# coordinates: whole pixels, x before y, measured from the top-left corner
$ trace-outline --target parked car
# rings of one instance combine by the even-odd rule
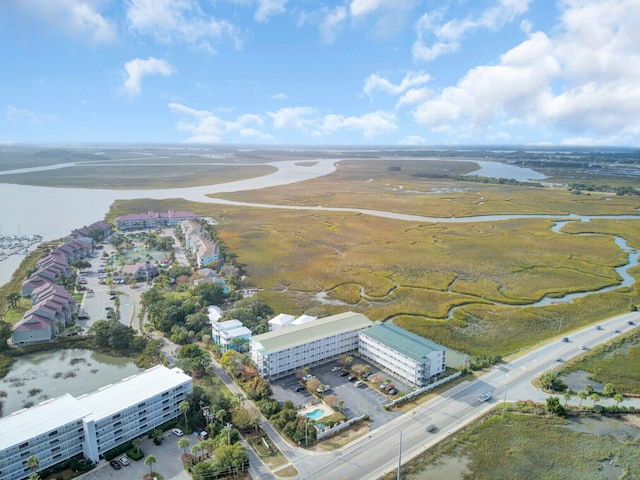
[[[357,381],[357,377],[355,375],[351,375],[348,377],[348,381],[353,382]]]
[[[317,390],[318,393],[324,393],[330,390],[331,389],[330,385],[322,385],[318,387]]]
[[[343,377],[349,375],[349,372],[347,371],[343,370],[340,372],[340,376]]]
[[[295,388],[295,392],[300,392],[306,390],[306,387],[301,385],[297,385]]]
[[[387,393],[391,395],[396,395],[398,392],[398,390],[394,388],[390,390]]]
[[[309,375],[305,375],[302,379],[305,383],[306,382],[312,379],[316,378],[316,376],[311,374],[307,374]]]
[[[177,436],[180,437],[182,437],[184,434],[182,430],[177,428],[173,428],[175,429],[172,429],[172,433]]]
[[[121,468],[120,462],[119,464],[118,461],[114,460],[111,460],[109,463],[112,468],[116,470],[120,470]]]
[[[391,383],[389,384],[385,387],[386,392],[387,391],[388,392],[393,389],[395,389],[395,386]]]
[[[337,366],[334,366],[336,367],[331,368],[331,372],[336,373],[336,372],[340,372],[341,371],[341,367]]]
[[[489,392],[485,392],[479,397],[479,401],[481,402],[485,402],[491,399],[492,398],[492,394]]]
[[[365,385],[365,382],[361,380],[357,381],[354,384],[355,387],[359,387]]]
[[[384,390],[387,386],[390,383],[386,382],[383,382],[383,383],[379,385],[380,390]]]
[[[128,466],[130,463],[128,459],[124,456],[123,456],[119,458],[118,461],[122,466]]]

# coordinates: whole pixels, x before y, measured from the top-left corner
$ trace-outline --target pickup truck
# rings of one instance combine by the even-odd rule
[[[321,385],[321,386],[317,388],[317,392],[319,393],[323,393],[331,389],[330,385]]]

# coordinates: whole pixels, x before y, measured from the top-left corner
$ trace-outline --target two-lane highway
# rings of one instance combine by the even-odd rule
[[[579,348],[582,344],[588,349],[603,343],[635,327],[640,321],[640,313],[636,312],[615,317],[600,323],[600,330],[592,326],[566,335],[570,341],[564,342],[561,338],[546,343],[494,368],[489,372],[473,381],[461,383],[426,403],[373,431],[370,435],[363,437],[336,451],[304,456],[297,455],[293,462],[300,473],[298,478],[319,479],[326,480],[376,478],[397,467],[400,433],[402,429],[402,461],[406,461],[447,437],[494,407],[496,402],[522,400],[544,401],[548,395],[532,387],[531,381],[548,369],[557,367],[560,363],[557,359],[568,360],[585,352]],[[490,401],[481,402],[478,397],[485,392],[490,392],[494,395]],[[433,432],[426,432],[429,424],[436,424],[437,430]]]

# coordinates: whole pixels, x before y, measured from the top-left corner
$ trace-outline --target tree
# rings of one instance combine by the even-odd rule
[[[196,457],[196,461],[198,461],[200,452],[204,451],[203,450],[203,447],[201,443],[200,442],[192,446],[191,450],[195,457]]]
[[[252,418],[251,417],[250,424],[253,428],[254,427],[256,432],[258,431],[258,427],[261,426],[261,421],[260,417],[256,416]]]
[[[593,402],[594,402],[593,407],[595,408],[596,403],[600,400],[600,396],[598,394],[594,393],[592,393],[590,397]]]
[[[555,396],[551,396],[546,399],[547,407],[547,411],[556,415],[560,417],[564,417],[566,415],[566,411],[564,407],[560,403],[559,398]]]
[[[150,474],[152,477],[153,473],[153,464],[157,461],[154,455],[149,455],[145,458],[144,463],[144,464],[149,466],[150,468]]]
[[[571,398],[571,396],[570,392],[566,391],[565,392],[563,395],[563,397],[565,401],[564,406],[566,407],[568,403],[568,402]]]
[[[624,401],[624,397],[622,394],[618,393],[617,393],[613,395],[613,397],[616,402],[616,406],[619,407],[619,404]]]
[[[5,321],[0,321],[0,351],[8,350],[9,346],[7,342],[10,337],[11,339],[12,333],[12,325]]]
[[[140,455],[140,447],[142,443],[142,441],[140,438],[136,438],[132,441],[132,445],[135,447],[136,451],[137,454]]]
[[[594,393],[594,388],[592,385],[588,384],[586,386],[585,384],[584,391],[588,394],[586,395],[590,395]]]
[[[615,388],[612,384],[608,383],[606,383],[603,388],[603,392],[605,396],[609,396],[610,397],[614,395],[616,393]]]
[[[579,404],[579,408],[581,408],[582,402],[587,398],[587,394],[585,391],[581,391],[577,393],[577,395],[580,400]]]
[[[183,455],[186,456],[186,449],[189,447],[190,443],[189,439],[185,437],[182,437],[178,442],[178,447],[182,449],[183,451]]]
[[[183,412],[184,416],[185,423],[185,427],[188,428],[187,412],[189,411],[190,407],[190,405],[188,401],[183,401],[178,405],[179,410]]]
[[[317,392],[317,389],[321,386],[320,382],[317,378],[313,378],[313,379],[307,381],[307,388],[313,393]]]
[[[27,466],[34,474],[38,468],[40,464],[39,459],[37,456],[33,455],[28,457],[25,463],[26,467]]]

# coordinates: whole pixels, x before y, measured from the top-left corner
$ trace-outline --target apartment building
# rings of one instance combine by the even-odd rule
[[[146,213],[126,214],[115,219],[116,228],[121,231],[139,229],[144,229],[175,226],[186,220],[192,219],[196,219],[196,214],[189,211],[176,211],[170,210],[167,212],[158,212],[150,211]]]
[[[445,371],[446,367],[446,348],[394,325],[380,322],[360,332],[358,350],[360,355],[367,360],[414,386],[419,387],[429,384],[431,378]]]
[[[252,331],[243,325],[242,322],[236,319],[232,319],[224,322],[212,322],[212,339],[214,343],[221,346],[223,352],[229,349],[238,350],[239,345],[244,345],[248,343],[252,335]],[[234,342],[234,339],[242,340],[240,344]]]
[[[372,325],[371,321],[364,315],[352,312],[346,312],[319,319],[312,322],[280,329],[252,337],[250,345],[251,358],[255,363],[261,377],[272,378],[292,373],[305,366],[317,364],[344,354],[357,352],[359,341],[359,333]]]
[[[177,368],[168,368],[160,365],[76,399],[68,394],[44,402],[34,407],[21,410],[0,419],[0,478],[8,480],[22,480],[32,473],[26,465],[26,459],[35,455],[39,461],[38,470],[45,469],[81,453],[85,458],[97,462],[102,454],[118,445],[147,433],[160,425],[181,415],[179,405],[192,391],[192,378]]]

